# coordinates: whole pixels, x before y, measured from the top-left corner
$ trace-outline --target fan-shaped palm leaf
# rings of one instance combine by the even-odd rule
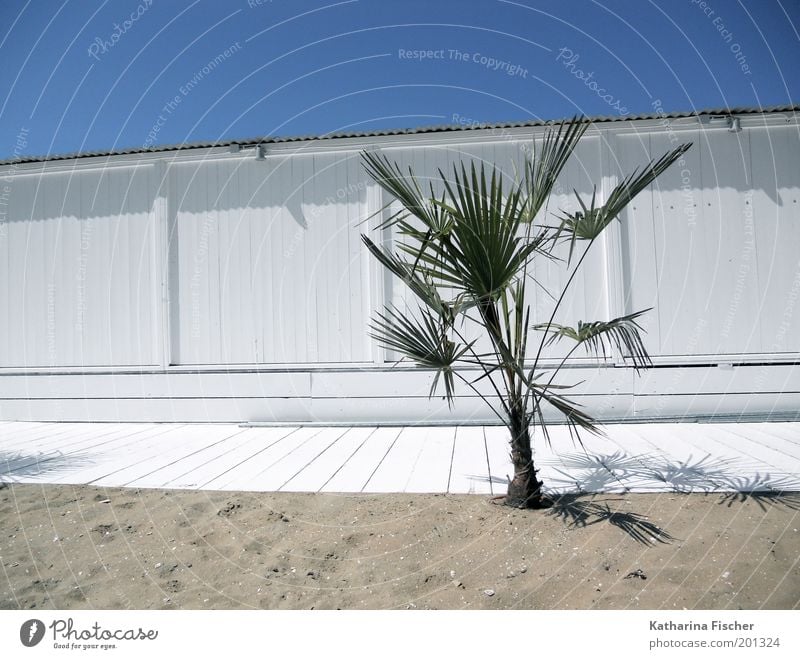
[[[454,377],[453,366],[472,347],[472,343],[465,345],[454,342],[448,336],[448,326],[437,319],[425,307],[418,307],[418,318],[410,317],[391,306],[386,306],[383,313],[378,313],[370,326],[372,336],[384,347],[398,352],[418,365],[435,371],[435,375],[429,394],[431,398],[435,393],[440,377],[444,383],[445,396],[450,406],[454,398]]]
[[[588,207],[577,192],[573,191],[582,210],[563,215],[559,233],[566,233],[570,244],[570,261],[576,240],[594,240],[622,211],[631,200],[649,185],[691,147],[691,143],[685,143],[650,163],[640,171],[636,170],[617,185],[610,194],[605,204],[598,207],[596,203],[596,187]]]
[[[532,329],[551,333],[545,344],[549,345],[564,338],[570,338],[577,343],[585,346],[587,351],[606,358],[613,346],[625,357],[630,357],[636,370],[650,366],[652,362],[642,340],[640,333],[643,329],[635,320],[651,309],[646,309],[607,321],[579,322],[576,327],[557,324],[543,325],[534,325]]]

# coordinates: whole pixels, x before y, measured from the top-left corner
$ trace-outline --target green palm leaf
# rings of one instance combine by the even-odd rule
[[[534,325],[532,329],[547,332],[551,334],[545,344],[551,344],[565,338],[571,339],[578,344],[583,344],[587,351],[606,358],[608,352],[614,347],[625,357],[630,357],[636,370],[646,368],[652,365],[651,359],[643,343],[640,333],[643,329],[635,320],[651,309],[647,309],[606,321],[578,322],[577,327],[572,327],[558,324],[542,325]]]
[[[425,307],[419,307],[418,318],[411,317],[399,311],[396,307],[386,305],[383,313],[378,312],[370,327],[372,336],[384,347],[398,352],[422,367],[431,369],[436,372],[429,394],[431,398],[435,393],[439,380],[443,381],[447,401],[450,406],[454,399],[454,365],[472,347],[472,343],[465,345],[454,342],[448,336],[448,325],[435,318]]]
[[[605,204],[601,206],[596,206],[596,187],[588,207],[577,192],[573,191],[582,210],[563,215],[559,233],[567,234],[570,245],[570,261],[576,240],[594,240],[624,209],[631,200],[649,185],[691,147],[691,143],[685,143],[650,163],[640,171],[636,170],[618,184],[610,194]]]

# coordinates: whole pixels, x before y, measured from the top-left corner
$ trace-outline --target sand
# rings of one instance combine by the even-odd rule
[[[518,511],[492,504],[487,497],[474,495],[350,495],[143,490],[44,485],[13,485],[0,488],[0,608],[47,609],[232,609],[236,608],[347,609],[626,609],[788,609],[800,607],[800,498],[795,494],[765,497],[713,494],[613,494],[565,498],[549,511]]]

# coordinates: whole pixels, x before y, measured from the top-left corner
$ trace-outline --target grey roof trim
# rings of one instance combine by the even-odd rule
[[[198,142],[106,151],[96,151],[38,156],[23,156],[11,159],[0,160],[0,166],[17,164],[69,160],[84,158],[153,153],[220,147],[240,146],[245,147],[260,144],[275,144],[295,142],[407,135],[493,129],[527,128],[560,123],[568,119],[537,120],[489,124],[461,125],[437,125],[405,129],[389,129],[365,132],[341,132],[319,135],[307,135],[280,137],[265,136],[247,139],[212,142]],[[694,111],[643,114],[628,116],[605,116],[583,117],[584,122],[595,123],[626,122],[638,120],[673,119],[714,115],[783,113],[800,111],[800,105],[784,105],[761,108],[752,107],[717,108]]]

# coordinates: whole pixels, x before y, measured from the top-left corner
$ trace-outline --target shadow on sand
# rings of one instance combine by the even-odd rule
[[[620,499],[598,498],[611,494],[623,495],[631,493],[668,493],[718,495],[720,505],[728,506],[753,501],[764,511],[779,505],[795,511],[800,510],[800,479],[790,474],[759,473],[742,460],[731,458],[716,458],[710,454],[696,458],[691,456],[685,461],[670,461],[660,454],[629,455],[621,450],[610,454],[570,453],[542,463],[550,473],[545,479],[545,492],[554,504],[546,512],[571,526],[584,527],[604,522],[615,526],[637,542],[649,545],[670,543],[676,539],[666,530],[649,521],[645,516],[612,509],[611,504]],[[508,486],[508,478],[476,476],[470,478],[500,486]]]

